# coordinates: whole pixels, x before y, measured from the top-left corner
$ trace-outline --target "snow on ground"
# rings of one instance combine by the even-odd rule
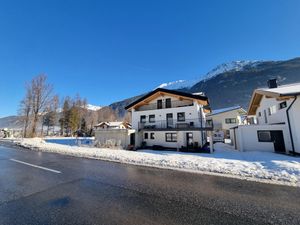
[[[124,163],[154,167],[171,169],[210,174],[233,177],[242,179],[296,186],[300,186],[300,158],[293,157],[285,155],[281,155],[269,152],[238,152],[232,149],[230,145],[219,143],[215,145],[215,152],[212,154],[187,153],[167,151],[160,151],[146,150],[134,151],[118,150],[83,147],[70,146],[51,143],[47,143],[41,139],[24,139],[15,142],[20,145],[34,150],[64,154],[79,157],[93,158]]]

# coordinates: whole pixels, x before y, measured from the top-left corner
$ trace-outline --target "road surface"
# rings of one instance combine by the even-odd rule
[[[115,163],[89,159],[78,158],[56,154],[45,153],[0,146],[0,225],[68,224],[72,225],[79,224],[134,224],[138,225],[147,224],[240,224],[300,224],[300,188],[266,184],[222,177],[196,174]]]

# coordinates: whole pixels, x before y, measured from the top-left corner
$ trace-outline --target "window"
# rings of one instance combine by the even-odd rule
[[[185,121],[185,113],[183,112],[179,112],[181,113],[177,113],[177,121]]]
[[[277,112],[277,108],[275,104],[273,107],[272,105],[269,109],[269,115],[275,114]]]
[[[264,118],[266,125],[268,123],[267,114],[266,110],[264,110]]]
[[[212,127],[213,125],[213,120],[211,119],[207,120],[206,121],[206,126],[208,127]]]
[[[157,109],[162,109],[162,100],[157,100]]]
[[[177,142],[177,133],[167,133],[165,134],[166,142]]]
[[[258,141],[261,142],[272,142],[271,136],[271,132],[269,131],[257,131],[258,137]]]
[[[154,134],[155,133],[150,133],[150,139],[155,139]]]
[[[279,109],[282,109],[287,107],[287,102],[285,100],[283,103],[282,101],[279,105]]]
[[[230,138],[230,131],[228,130],[226,130],[225,134],[226,138]]]
[[[236,122],[236,118],[226,118],[225,121],[226,124],[235,124]]]
[[[142,123],[146,123],[146,116],[145,115],[141,115],[140,118],[140,122]]]
[[[172,113],[168,113],[167,115],[166,113],[167,124],[167,128],[169,128],[173,126],[173,114]]]
[[[144,133],[144,139],[148,139],[148,133]]]
[[[259,112],[258,115],[260,118],[262,116],[261,112]]]
[[[155,115],[149,115],[149,123],[155,123]]]
[[[167,98],[166,100],[165,98],[165,104],[166,108],[171,108],[171,98]]]

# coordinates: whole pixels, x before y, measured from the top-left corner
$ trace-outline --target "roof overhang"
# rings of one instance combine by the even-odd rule
[[[169,96],[177,98],[180,100],[189,100],[196,101],[200,104],[204,106],[208,106],[209,104],[208,98],[206,96],[202,96],[190,94],[189,93],[181,92],[173,90],[170,90],[159,88],[149,93],[138,99],[127,106],[126,105],[125,109],[131,111],[129,110],[135,109],[139,107],[144,105],[148,105],[151,101],[159,97]],[[210,111],[210,109],[208,108],[204,110]]]
[[[266,90],[265,90],[258,89],[254,91],[251,99],[248,111],[248,115],[252,115],[252,116],[256,115],[257,108],[260,106],[261,101],[264,95],[267,98],[275,98],[279,101],[287,100],[291,98],[294,98],[295,96],[300,94],[300,93],[293,93],[283,94]]]

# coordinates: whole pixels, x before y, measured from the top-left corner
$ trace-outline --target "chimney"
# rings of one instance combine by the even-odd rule
[[[268,83],[268,87],[271,88],[269,89],[276,88],[278,87],[277,80],[278,79],[270,79],[269,81],[268,79],[267,85]]]

